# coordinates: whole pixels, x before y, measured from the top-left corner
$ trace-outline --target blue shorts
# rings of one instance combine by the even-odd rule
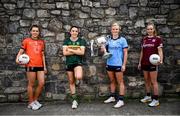
[[[25,67],[26,72],[31,72],[44,71],[44,67]]]
[[[158,66],[154,65],[141,65],[141,69],[144,71],[158,71]]]
[[[114,66],[106,65],[106,70],[108,71],[121,72],[121,66]]]

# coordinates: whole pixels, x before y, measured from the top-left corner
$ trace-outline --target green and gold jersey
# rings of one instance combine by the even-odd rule
[[[79,38],[75,41],[73,41],[69,38],[65,39],[65,40],[63,44],[63,47],[66,46],[69,48],[75,49],[79,49],[81,47],[85,47],[86,45],[86,43],[84,39]],[[80,55],[68,55],[70,56],[66,56],[66,65],[78,64],[82,64],[82,57],[84,56]]]

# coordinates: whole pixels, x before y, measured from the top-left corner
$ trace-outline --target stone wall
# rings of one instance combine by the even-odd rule
[[[180,0],[1,0],[0,3],[0,77],[0,102],[21,101],[27,101],[27,91],[26,93],[27,80],[25,74],[24,68],[15,63],[15,56],[20,48],[20,44],[23,38],[29,36],[28,29],[30,25],[35,24],[41,25],[43,29],[42,34],[46,43],[46,58],[48,69],[48,74],[46,77],[46,82],[41,99],[46,100],[67,100],[69,93],[68,81],[66,76],[62,54],[62,45],[64,38],[68,36],[68,31],[71,25],[75,25],[81,28],[81,36],[86,39],[87,43],[86,55],[84,58],[84,76],[83,83],[78,92],[81,98],[90,99],[101,98],[108,95],[109,88],[108,84],[109,82],[105,68],[105,62],[102,60],[97,48],[95,48],[95,56],[91,57],[89,44],[90,40],[94,39],[98,36],[109,33],[110,22],[116,20],[122,25],[122,34],[126,37],[129,44],[129,51],[127,67],[124,78],[126,83],[126,96],[136,98],[144,95],[144,84],[142,72],[137,70],[138,61],[140,49],[140,40],[145,34],[145,27],[148,21],[152,21],[156,24],[159,34],[163,38],[164,46],[164,64],[159,67],[159,71],[158,80],[160,88],[160,94],[164,96],[171,95],[179,95],[180,91],[180,53],[179,55],[180,47]]]

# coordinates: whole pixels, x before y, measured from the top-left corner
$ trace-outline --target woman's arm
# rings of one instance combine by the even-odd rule
[[[141,49],[139,61],[139,64],[141,64],[143,53],[143,49]]]
[[[21,64],[18,59],[20,55],[22,55],[24,53],[24,49],[20,49],[16,57],[16,62],[17,64]]]
[[[128,48],[124,48],[123,50],[124,56],[123,60],[122,71],[124,72],[126,68],[126,66],[128,55]]]
[[[73,49],[69,49],[69,51],[77,55],[84,55],[85,51],[85,47],[83,46],[79,47],[81,48]]]
[[[74,53],[70,51],[71,50],[67,47],[69,46],[63,46],[63,55],[66,56],[70,55],[74,55]]]
[[[78,47],[80,48],[72,49],[71,47],[69,48],[68,46],[64,46],[63,49],[63,55],[67,56],[70,55],[84,55],[85,51],[85,47],[84,46]]]
[[[141,64],[143,53],[143,49],[141,48],[140,56],[138,66],[139,71],[141,68]]]
[[[43,50],[42,55],[43,60],[42,58],[43,62],[44,69],[45,75],[47,72],[46,63],[45,58],[45,54]]]
[[[158,63],[162,64],[163,62],[163,52],[162,47],[158,47],[158,53],[160,57],[160,62]]]

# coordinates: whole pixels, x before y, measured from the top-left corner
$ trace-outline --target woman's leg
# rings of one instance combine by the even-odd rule
[[[33,95],[34,84],[36,77],[36,72],[26,72],[26,75],[28,79],[28,85],[27,89],[29,101],[29,104],[33,102],[34,100],[34,93]]]
[[[75,84],[74,73],[71,71],[67,71],[67,72],[69,83],[71,94],[75,94],[76,93],[75,88]]]
[[[151,73],[150,71],[150,76],[153,90],[153,96],[152,97],[153,101],[147,105],[150,105],[148,106],[154,107],[159,105],[158,96],[158,85],[157,78],[158,72],[156,71],[152,71]]]
[[[145,83],[146,94],[147,92],[148,96],[150,96],[149,93],[150,95],[151,87],[151,80],[150,76],[149,71],[143,71]]]
[[[124,96],[125,92],[125,88],[123,76],[123,72],[117,72],[115,73],[118,84],[119,88],[119,94],[120,96]]]
[[[158,96],[158,85],[157,78],[158,72],[157,71],[153,71],[151,72],[150,73],[150,77],[152,85],[153,91],[154,96]]]
[[[115,75],[113,71],[107,71],[109,79],[110,79],[110,89],[111,93],[115,93],[116,88],[116,84]]]
[[[109,79],[110,79],[110,93],[111,91],[110,96],[106,101],[105,99],[104,103],[108,103],[115,102],[116,98],[116,90],[115,92],[116,88],[116,84],[115,75],[113,71],[107,71]]]
[[[119,108],[123,106],[124,106],[124,101],[125,87],[123,77],[123,72],[116,72],[115,74],[117,82],[118,82],[119,92],[119,96],[118,94],[117,101],[118,101],[114,106],[114,108]]]
[[[74,75],[76,79],[81,80],[83,77],[83,70],[82,66],[78,66],[74,68]]]
[[[74,72],[70,71],[67,71],[69,83],[71,93],[72,107],[74,109],[76,109],[78,105],[76,92],[75,83]]]
[[[35,91],[35,93],[34,100],[38,100],[38,98],[41,93],[45,83],[44,71],[37,71],[37,75],[38,85]]]

